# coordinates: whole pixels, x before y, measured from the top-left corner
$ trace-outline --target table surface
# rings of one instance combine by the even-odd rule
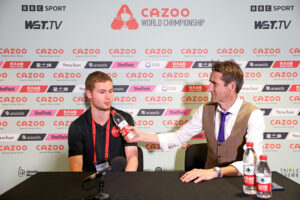
[[[236,199],[259,199],[255,196],[248,196],[242,193],[242,177],[226,177],[219,179],[215,179],[208,181],[204,181],[197,184],[193,183],[182,183],[179,179],[185,172],[177,171],[173,171],[165,172],[110,172],[104,176],[104,192],[109,194],[112,200],[134,199],[141,200],[139,199],[156,200],[160,199],[167,200],[171,200],[182,199],[186,200],[195,199],[229,200]],[[87,199],[94,196],[98,193],[98,186],[97,179],[87,182],[86,186],[97,186],[88,191],[84,190],[81,186],[83,179],[90,175],[90,172],[39,172],[0,196],[0,200],[39,199],[68,199],[72,200],[79,199]],[[295,199],[300,200],[300,185],[293,181],[276,172],[273,172],[273,181],[285,187],[285,191],[273,191],[272,200]]]

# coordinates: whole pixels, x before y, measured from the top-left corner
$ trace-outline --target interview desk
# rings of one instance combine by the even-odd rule
[[[177,200],[175,199],[188,200],[200,199],[209,200],[213,200],[252,199],[258,199],[254,196],[247,196],[242,193],[242,177],[228,177],[206,181],[197,184],[191,183],[182,183],[179,179],[184,172],[174,171],[172,172],[135,172],[129,173],[111,172],[104,176],[104,192],[109,193],[112,200],[122,200],[126,199],[133,200],[141,200],[145,199],[150,200]],[[36,199],[40,200],[53,199],[51,200],[66,199],[72,200],[79,199],[85,199],[91,195],[97,194],[97,187],[89,191],[82,190],[81,183],[84,178],[91,174],[85,172],[81,173],[71,172],[40,172],[26,180],[0,196],[0,200],[13,200]],[[272,200],[281,200],[285,199],[292,200],[300,200],[300,185],[296,183],[276,172],[273,172],[273,180],[285,187],[285,191],[273,191]],[[96,179],[88,182],[89,186],[97,185]]]

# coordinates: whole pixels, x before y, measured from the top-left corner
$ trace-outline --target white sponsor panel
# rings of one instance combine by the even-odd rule
[[[155,69],[161,69],[165,68],[166,64],[167,66],[167,61],[142,61],[138,66],[138,68],[145,69],[150,69],[148,70]]]
[[[157,85],[154,91],[154,92],[158,92],[159,94],[159,92],[164,93],[164,92],[169,93],[175,92],[176,93],[181,92],[184,86],[185,85]]]
[[[271,111],[270,115],[275,116],[297,116],[299,112],[299,109],[297,108],[275,108]]]
[[[59,62],[59,63],[57,67],[59,69],[83,69],[85,66],[87,62],[85,61],[63,61]]]
[[[246,93],[249,92],[261,92],[264,86],[265,85],[243,85],[241,91],[242,92]]]
[[[16,134],[6,133],[8,134],[2,133],[4,134],[0,134],[0,141],[4,142],[17,141],[19,137],[20,134]]]
[[[291,140],[300,140],[300,132],[289,132],[289,133],[286,139]]]

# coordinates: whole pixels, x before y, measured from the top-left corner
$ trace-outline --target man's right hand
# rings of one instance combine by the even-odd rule
[[[129,130],[133,131],[133,134],[134,136],[131,140],[128,136],[128,135],[123,138],[125,139],[127,143],[130,143],[143,142],[143,137],[144,133],[139,130],[138,128],[131,126],[128,127]]]
[[[128,136],[125,136],[124,138],[128,144],[129,143],[143,142],[150,143],[159,144],[159,140],[157,135],[155,134],[146,133],[141,131],[137,128],[132,126],[129,126],[128,129],[133,131],[134,136],[131,140]]]

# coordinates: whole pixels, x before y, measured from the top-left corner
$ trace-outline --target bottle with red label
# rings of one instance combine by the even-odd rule
[[[120,129],[122,132],[123,137],[128,136],[131,140],[134,137],[134,133],[130,130],[128,128],[128,124],[124,117],[120,114],[118,113],[114,110],[112,110],[111,113],[113,119],[115,123]]]
[[[260,161],[257,167],[256,174],[256,186],[257,194],[256,192],[257,197],[263,199],[267,199],[271,198],[272,194],[272,189],[271,185],[272,181],[272,176],[271,171],[268,165],[267,160],[267,155],[261,155],[260,157]]]
[[[255,195],[256,193],[256,189],[255,172],[257,164],[257,157],[254,149],[253,148],[253,142],[247,142],[246,144],[247,148],[244,153],[243,158],[243,192],[246,194],[251,195]]]

